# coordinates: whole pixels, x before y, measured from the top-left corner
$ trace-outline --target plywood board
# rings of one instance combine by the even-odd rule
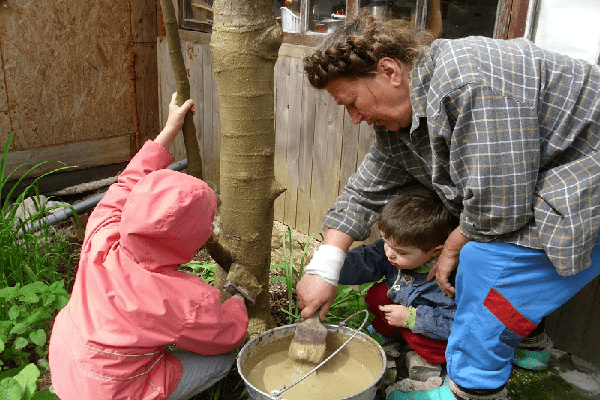
[[[62,145],[70,143],[135,133],[133,93],[133,53],[130,46],[131,40],[130,7],[128,2],[111,2],[107,1],[87,2],[25,1],[5,0],[0,15],[0,41],[3,55],[6,90],[12,127],[18,132],[15,148],[20,150]]]
[[[151,43],[134,43],[134,50],[136,54],[135,61],[135,89],[136,110],[138,130],[137,151],[148,140],[153,140],[161,130],[159,119],[158,69],[157,62],[157,46],[155,41]]]
[[[10,121],[8,109],[8,101],[6,88],[4,76],[3,59],[0,53],[0,147],[3,148],[5,142],[8,136],[11,131]],[[0,42],[0,52],[2,51],[2,47]]]

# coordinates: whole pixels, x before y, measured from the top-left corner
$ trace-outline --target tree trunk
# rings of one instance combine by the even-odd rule
[[[210,46],[220,103],[221,135],[220,168],[221,216],[219,242],[231,252],[234,260],[256,276],[264,289],[258,298],[255,306],[250,309],[249,334],[259,333],[274,326],[270,311],[268,286],[272,229],[274,212],[272,203],[284,190],[274,177],[275,130],[274,125],[274,67],[283,36],[281,28],[274,18],[272,0],[215,0],[213,4],[214,20]],[[224,274],[221,270],[216,277],[216,285],[224,285]]]
[[[175,77],[178,105],[180,106],[190,98],[190,86],[181,49],[181,44],[179,36],[177,20],[172,0],[160,0],[160,5],[162,10],[163,20],[165,27],[170,58]],[[188,164],[187,169],[188,174],[202,180],[202,162],[197,139],[195,126],[192,113],[188,112],[185,116],[184,122],[182,130]]]

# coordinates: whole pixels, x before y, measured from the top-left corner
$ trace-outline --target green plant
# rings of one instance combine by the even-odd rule
[[[192,261],[186,264],[182,264],[180,267],[181,270],[186,270],[191,269],[192,272],[201,278],[207,283],[212,285],[214,281],[214,277],[217,264],[211,260],[207,260],[203,261]]]
[[[296,323],[300,318],[300,311],[294,297],[295,285],[302,275],[304,266],[304,261],[310,240],[312,239],[313,235],[309,236],[307,243],[302,250],[300,262],[297,270],[294,266],[294,260],[293,256],[294,246],[292,236],[291,228],[288,227],[284,234],[282,239],[283,249],[283,263],[275,264],[270,267],[271,270],[279,269],[283,270],[283,276],[276,276],[271,278],[270,281],[275,281],[284,282],[287,290],[288,304],[288,310],[280,309],[287,314],[289,319],[289,323]]]
[[[63,308],[67,303],[69,296],[64,287],[64,281],[60,280],[49,285],[39,281],[23,286],[19,285],[0,289],[0,352],[2,356],[0,366],[7,364],[11,367],[19,366],[37,359],[43,368],[47,368],[47,340],[51,319],[56,310]]]
[[[360,311],[367,309],[367,305],[364,299],[367,291],[374,283],[366,283],[356,286],[350,286],[339,284],[336,297],[327,316],[324,321],[325,323],[337,324],[354,314]],[[364,320],[364,316],[353,318],[347,321],[346,325],[353,328],[358,329]],[[369,316],[371,320],[374,316]]]
[[[0,191],[4,190],[6,185],[22,166],[29,167],[25,173],[21,175],[7,192],[0,208],[0,287],[13,286],[19,283],[23,285],[41,280],[47,283],[51,283],[62,278],[59,268],[69,265],[74,253],[70,251],[71,245],[66,238],[56,234],[51,226],[43,219],[48,212],[63,207],[68,207],[72,209],[76,220],[80,224],[77,213],[70,206],[64,205],[47,207],[46,202],[42,200],[37,186],[40,179],[50,174],[70,168],[63,163],[58,163],[62,166],[42,174],[36,178],[13,200],[12,199],[23,182],[25,178],[29,176],[37,169],[49,162],[44,162],[33,165],[27,164],[21,164],[5,176],[8,154],[15,132],[11,132],[7,140],[0,161]],[[28,211],[24,204],[28,195],[33,199],[34,207]],[[31,228],[37,225],[41,228],[37,231]]]
[[[19,368],[15,368],[4,372],[0,372],[0,399],[7,400],[56,400],[59,398],[48,390],[36,392],[36,382],[40,375],[40,371],[35,365],[30,363]]]
[[[300,312],[297,301],[294,297],[295,289],[296,284],[303,274],[304,262],[309,243],[303,247],[299,267],[294,269],[294,262],[293,255],[294,247],[292,239],[291,229],[288,227],[282,239],[283,245],[283,263],[271,265],[271,269],[279,269],[283,271],[283,276],[276,276],[271,278],[271,281],[277,281],[284,282],[286,286],[288,299],[288,309],[280,309],[288,315],[290,325],[300,321]],[[340,322],[357,312],[368,308],[363,298],[367,290],[374,283],[367,283],[362,285],[355,286],[338,285],[337,295],[327,316],[323,322],[335,324]],[[358,318],[357,319],[348,321],[347,325],[354,328],[359,328],[363,320]],[[311,234],[309,241],[313,238]]]

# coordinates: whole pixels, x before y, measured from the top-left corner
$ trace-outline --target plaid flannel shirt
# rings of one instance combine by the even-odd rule
[[[395,132],[377,126],[375,140],[358,170],[349,180],[335,204],[324,217],[324,227],[340,230],[359,240],[366,239],[383,206],[407,186],[418,181],[436,191],[448,207],[460,217],[460,231],[473,241],[502,241],[545,251],[561,275],[572,275],[591,265],[590,253],[600,230],[600,67],[541,49],[526,39],[498,40],[480,37],[450,40],[436,40],[411,70],[410,93],[413,111],[412,127]]]

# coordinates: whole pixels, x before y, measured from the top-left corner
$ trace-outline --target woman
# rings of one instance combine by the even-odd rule
[[[303,318],[319,310],[322,319],[328,312],[336,292],[336,285],[345,254],[354,240],[365,240],[384,203],[417,181],[434,190],[460,220],[460,225],[449,237],[428,279],[435,278],[445,295],[456,295],[458,308],[446,352],[449,384],[428,392],[393,392],[389,399],[504,399],[514,350],[545,316],[562,305],[600,272],[600,67],[540,49],[525,39],[505,41],[479,37],[428,42],[428,35],[404,30],[362,15],[331,34],[305,62],[305,70],[312,86],[326,89],[338,103],[345,106],[354,123],[376,123],[376,139],[361,165],[325,217],[326,236],[297,287]],[[457,267],[456,292],[447,279]]]

